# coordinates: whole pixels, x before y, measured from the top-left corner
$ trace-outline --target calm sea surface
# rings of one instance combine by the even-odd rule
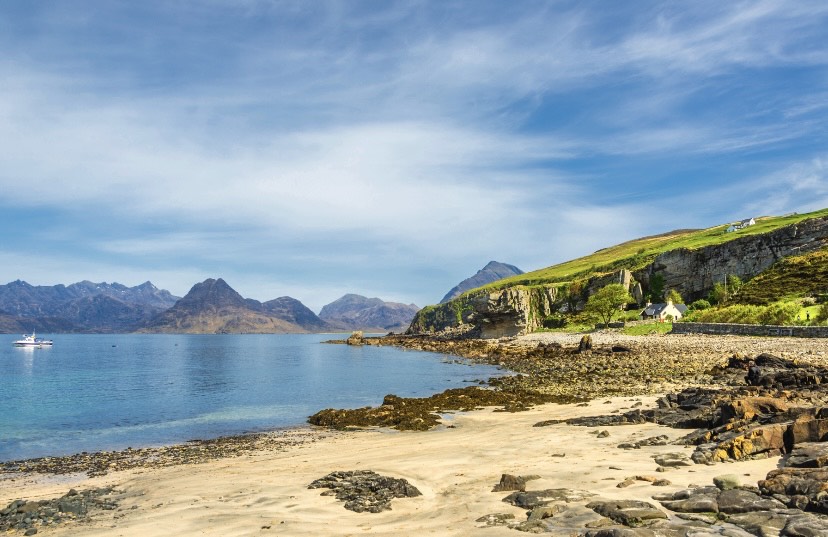
[[[53,348],[31,349],[13,347],[14,335],[0,335],[0,461],[92,451],[151,446],[303,424],[308,416],[323,408],[377,405],[388,392],[404,396],[425,396],[502,373],[493,367],[459,364],[452,358],[438,354],[402,350],[390,347],[355,347],[319,343],[338,335],[37,335],[56,341]]]

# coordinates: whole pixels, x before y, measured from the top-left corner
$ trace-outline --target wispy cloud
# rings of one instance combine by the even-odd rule
[[[825,203],[823,160],[828,108],[821,105],[827,92],[828,45],[823,38],[828,9],[822,2],[698,2],[690,4],[527,1],[505,8],[501,2],[214,2],[99,3],[96,10],[56,5],[1,6],[0,59],[0,205],[37,208],[58,216],[30,232],[56,249],[83,251],[93,264],[127,275],[147,269],[150,258],[160,278],[180,274],[235,275],[240,287],[310,291],[301,279],[338,280],[358,288],[408,289],[396,299],[422,303],[439,298],[445,290],[415,290],[438,265],[444,274],[471,273],[492,257],[534,269],[636,236],[662,231],[674,205],[695,225],[714,224],[738,207],[747,210]],[[708,192],[729,196],[732,201],[709,203]],[[6,269],[9,279],[28,276]]]

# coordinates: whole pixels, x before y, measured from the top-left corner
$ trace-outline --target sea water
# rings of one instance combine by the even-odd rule
[[[380,404],[384,395],[425,396],[501,374],[494,366],[471,365],[441,354],[402,350],[394,347],[332,345],[321,343],[338,335],[51,335],[38,336],[55,340],[52,348],[16,348],[11,344],[17,337],[0,335],[0,461],[96,451],[156,446],[305,424],[308,416],[324,408],[352,408]]]

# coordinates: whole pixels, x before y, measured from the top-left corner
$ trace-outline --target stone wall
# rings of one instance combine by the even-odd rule
[[[673,324],[672,333],[677,334],[707,334],[730,335],[765,336],[779,336],[813,338],[828,338],[828,326],[790,326],[756,325],[721,323],[708,323],[681,322]]]

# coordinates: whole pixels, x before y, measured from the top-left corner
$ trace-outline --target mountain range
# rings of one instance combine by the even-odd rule
[[[33,286],[23,281],[17,280],[0,287],[0,331],[11,332],[29,331],[36,329],[53,332],[120,332],[129,331],[174,305],[178,299],[166,290],[159,289],[149,282],[131,288],[117,283],[96,283],[85,281],[69,285]]]
[[[60,333],[106,333],[129,332],[156,333],[303,333],[359,330],[372,331],[404,331],[418,310],[416,305],[406,305],[349,294],[324,307],[324,320],[298,300],[287,296],[263,302],[243,297],[219,277],[196,284],[185,296],[180,298],[147,282],[135,287],[127,287],[117,283],[96,283],[85,281],[70,285],[34,286],[20,280],[0,286],[0,332],[17,333],[34,331]]]

